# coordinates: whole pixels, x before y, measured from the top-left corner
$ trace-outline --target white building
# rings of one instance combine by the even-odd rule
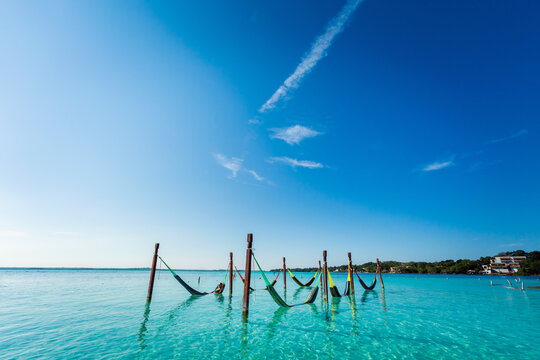
[[[498,256],[490,259],[490,265],[483,265],[483,274],[511,274],[515,273],[519,270],[521,261],[526,260],[526,256]]]

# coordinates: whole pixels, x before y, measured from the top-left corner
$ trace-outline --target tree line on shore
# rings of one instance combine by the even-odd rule
[[[380,262],[381,272],[411,273],[426,274],[479,274],[482,270],[482,265],[489,265],[491,257],[486,257],[482,257],[476,260],[463,259],[455,260],[447,260],[436,262],[412,262],[384,261]],[[533,251],[528,253],[522,250],[506,252],[497,254],[496,256],[527,256],[527,260],[523,261],[517,275],[540,275],[540,251]],[[360,265],[353,265],[353,269],[358,272],[376,272],[377,268],[376,262],[368,262]],[[329,271],[334,272],[346,272],[349,266],[345,265],[333,266],[328,267]],[[294,272],[314,272],[319,270],[315,267],[309,268],[290,268]],[[278,271],[281,269],[275,269],[271,271]]]

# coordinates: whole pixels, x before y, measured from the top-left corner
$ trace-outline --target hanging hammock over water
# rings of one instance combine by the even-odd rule
[[[236,267],[235,265],[235,269],[241,279],[242,283],[244,283],[244,279],[241,274]],[[251,286],[249,287],[250,291],[255,291],[255,288],[254,290]]]
[[[351,294],[351,282],[354,281],[352,277],[351,279],[351,270],[349,266],[348,273],[345,289],[343,293],[343,296],[350,296]]]
[[[329,286],[332,297],[342,297],[342,296],[334,283],[329,271],[326,273],[328,274]],[[348,292],[348,286],[350,282],[350,276],[349,274],[347,281],[346,287],[343,294],[346,295],[345,293]]]
[[[192,295],[201,296],[201,295],[214,294],[221,294],[223,291],[225,287],[225,280],[227,276],[227,272],[226,272],[224,280],[218,284],[215,290],[210,293],[206,292],[201,292],[192,288],[171,269],[163,259],[159,256],[159,258],[172,274],[177,281]]]
[[[272,286],[275,285],[280,274],[280,272],[279,271],[276,277],[272,282],[271,284]],[[240,277],[243,283],[244,283],[244,278],[235,266],[235,269],[238,274]],[[250,287],[250,291],[255,291],[256,289],[251,288],[251,285]],[[267,290],[265,289],[260,289],[263,290]]]
[[[304,284],[298,280],[296,276],[287,268],[287,270],[289,273],[293,281],[297,284],[302,287],[307,287],[311,285],[314,281],[317,274],[316,272],[311,279],[306,283]]]
[[[373,290],[376,284],[377,278],[377,273],[375,273],[375,276],[373,280],[371,285],[369,286],[366,285],[359,276],[357,272],[355,270],[355,272],[357,276],[359,281],[365,290]]]
[[[276,291],[271,283],[269,282],[259,264],[252,251],[252,256],[263,278],[266,285],[266,289],[270,294],[275,302],[282,307],[288,308],[299,305],[310,304],[314,302],[317,296],[319,288],[318,286],[314,287],[311,291],[306,301],[302,303],[291,305],[287,304]],[[320,273],[317,273],[316,279],[320,276]]]

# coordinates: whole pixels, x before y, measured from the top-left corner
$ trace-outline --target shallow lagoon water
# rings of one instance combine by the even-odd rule
[[[504,288],[505,278],[500,277],[413,275],[383,275],[385,290],[384,294],[378,283],[375,291],[364,292],[356,280],[356,295],[323,303],[321,293],[314,304],[281,310],[265,291],[252,292],[248,322],[242,322],[242,285],[240,279],[235,279],[233,297],[228,296],[228,286],[222,295],[190,296],[165,270],[159,273],[150,307],[145,304],[149,271],[127,270],[0,270],[0,359],[52,358],[57,359],[79,358],[100,359],[122,358],[245,359],[335,359],[339,358],[364,359],[540,359],[540,349],[537,344],[540,327],[540,290],[523,291]],[[196,288],[205,291],[212,291],[224,275],[223,271],[178,271],[179,275]],[[289,277],[285,294],[281,275],[275,288],[291,303],[299,303],[305,300],[311,290],[298,287]],[[346,274],[334,274],[333,278],[342,292],[345,283]],[[524,278],[525,286],[540,286],[539,278]],[[255,288],[265,287],[259,273],[254,272]],[[299,280],[307,281],[312,274],[298,273]],[[362,274],[364,281],[370,282],[374,274]],[[501,286],[490,286],[490,279]]]

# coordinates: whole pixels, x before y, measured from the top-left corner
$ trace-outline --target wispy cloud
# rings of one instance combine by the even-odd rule
[[[249,173],[258,181],[263,181],[264,179],[264,178],[260,176],[253,170],[245,170]]]
[[[507,248],[511,248],[524,245],[524,243],[520,242],[513,242],[515,243],[500,244],[497,246]]]
[[[439,170],[455,165],[453,161],[451,160],[447,161],[437,161],[425,166],[425,167],[422,168],[422,171],[427,172],[429,172]]]
[[[337,16],[330,21],[326,28],[324,33],[317,38],[312,45],[310,50],[305,56],[295,70],[266,102],[262,106],[259,110],[260,113],[263,113],[274,108],[277,102],[288,94],[289,91],[298,88],[302,80],[316,65],[327,53],[327,51],[332,44],[336,36],[343,31],[345,25],[351,15],[362,0],[349,0],[345,5]]]
[[[321,134],[321,133],[310,128],[298,125],[296,125],[286,128],[274,128],[269,130],[273,132],[270,136],[270,138],[275,138],[280,139],[286,142],[291,145],[295,144],[299,144],[303,139],[308,138],[314,137]]]
[[[322,164],[317,162],[305,160],[298,160],[287,157],[272,157],[268,159],[268,162],[273,163],[281,163],[287,165],[288,165],[294,168],[299,167],[309,168],[311,169],[322,168],[325,166]]]
[[[243,159],[232,157],[234,158],[228,158],[225,156],[221,154],[214,154],[214,156],[218,163],[225,168],[231,171],[230,177],[235,178],[242,167]]]
[[[526,129],[522,129],[508,136],[500,138],[490,140],[489,143],[497,143],[512,139],[522,136],[528,133],[528,130]]]
[[[224,155],[220,154],[214,154],[214,157],[219,164],[223,167],[231,171],[230,178],[236,178],[239,172],[245,172],[250,174],[255,180],[260,181],[266,180],[253,170],[245,168],[243,165],[243,159],[234,157],[229,158]]]
[[[26,237],[28,234],[26,232],[18,231],[4,230],[0,230],[0,238],[15,238]]]

